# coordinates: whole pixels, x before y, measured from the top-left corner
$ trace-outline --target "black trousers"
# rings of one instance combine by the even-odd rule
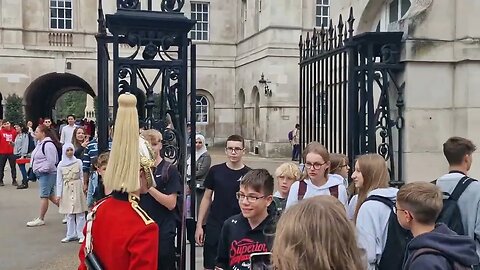
[[[11,154],[0,154],[0,182],[3,182],[4,177],[4,173],[5,167],[7,160],[8,160],[11,171],[12,181],[15,181],[16,179],[16,159],[15,155]]]
[[[175,264],[176,259],[175,250],[175,238],[169,237],[171,238],[164,239],[160,239],[159,247],[158,262],[158,270],[174,270],[176,269]]]

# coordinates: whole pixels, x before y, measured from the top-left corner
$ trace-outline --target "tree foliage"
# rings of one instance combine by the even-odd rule
[[[24,124],[25,122],[24,114],[23,109],[22,98],[15,94],[14,94],[7,96],[6,100],[5,111],[5,119],[13,124]]]
[[[84,116],[86,104],[86,93],[81,91],[72,91],[64,94],[57,100],[56,105],[56,115],[57,119],[65,119],[68,115],[72,114],[76,116],[76,118],[83,118]]]

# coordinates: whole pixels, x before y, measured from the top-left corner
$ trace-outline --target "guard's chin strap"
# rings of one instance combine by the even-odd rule
[[[106,201],[107,200],[102,200],[101,202],[97,204],[87,216],[86,234],[85,241],[85,256],[91,253],[93,249],[92,239],[92,235],[91,233],[93,221],[95,217],[95,214],[97,209],[102,203]]]

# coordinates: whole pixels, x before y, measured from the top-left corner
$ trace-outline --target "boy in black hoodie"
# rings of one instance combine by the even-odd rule
[[[272,197],[274,185],[274,179],[266,169],[254,169],[247,173],[240,181],[240,190],[236,194],[241,211],[241,214],[233,216],[226,220],[222,228],[219,243],[216,264],[216,269],[246,270],[250,269],[250,257],[251,253],[269,252],[273,242],[268,232],[273,232],[274,218],[268,214],[267,209],[272,202]]]
[[[408,184],[402,187],[397,194],[396,210],[398,221],[402,227],[411,231],[414,237],[407,247],[405,259],[403,266],[403,270],[448,270],[468,268],[479,263],[479,259],[476,253],[475,243],[470,237],[458,235],[447,227],[445,224],[435,224],[443,206],[443,195],[439,188],[431,183],[418,182]]]

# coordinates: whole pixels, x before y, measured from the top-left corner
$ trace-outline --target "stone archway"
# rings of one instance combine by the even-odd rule
[[[52,72],[39,77],[29,84],[25,92],[24,96],[26,120],[31,120],[34,124],[38,123],[39,118],[48,117],[53,117],[52,112],[55,107],[56,101],[64,94],[70,91],[82,91],[95,98],[96,94],[90,85],[83,79],[76,75],[68,73],[60,73]]]

